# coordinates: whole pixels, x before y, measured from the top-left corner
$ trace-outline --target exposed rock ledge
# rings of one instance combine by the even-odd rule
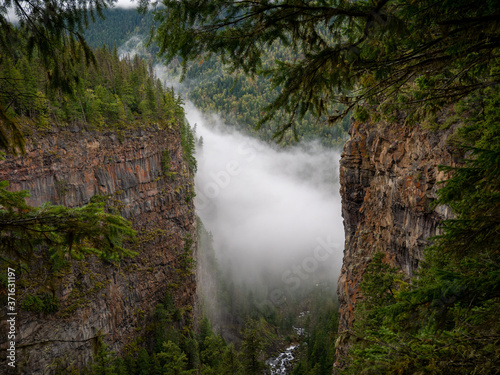
[[[438,234],[438,225],[441,220],[452,215],[446,207],[439,207],[433,211],[428,205],[436,198],[439,182],[450,177],[438,169],[438,165],[454,165],[457,161],[452,148],[446,141],[451,130],[436,132],[424,130],[419,127],[409,128],[399,124],[365,124],[354,122],[350,131],[350,138],[344,148],[340,164],[341,197],[345,231],[345,246],[343,264],[338,283],[339,309],[339,339],[337,353],[337,365],[341,365],[346,349],[343,332],[352,326],[355,306],[360,297],[360,284],[365,269],[375,252],[383,251],[391,264],[400,268],[409,276],[414,272],[423,256],[423,250],[428,244],[428,238]]]
[[[0,163],[0,180],[8,180],[13,190],[25,189],[31,192],[30,204],[38,205],[48,201],[73,206],[85,205],[94,194],[109,195],[121,208],[121,212],[139,231],[139,245],[135,248],[140,254],[116,266],[91,258],[76,262],[59,277],[53,278],[48,287],[42,288],[40,279],[47,276],[47,270],[41,264],[31,275],[22,275],[18,272],[18,296],[16,373],[34,375],[68,371],[69,367],[80,368],[88,364],[100,335],[112,350],[123,353],[128,343],[128,349],[143,345],[142,341],[152,322],[152,312],[168,291],[172,294],[178,307],[182,308],[184,321],[192,319],[192,308],[196,288],[194,275],[184,275],[177,271],[179,254],[184,250],[184,242],[188,233],[196,241],[196,223],[191,195],[194,182],[183,161],[179,130],[152,129],[128,131],[119,135],[113,132],[57,131],[45,135],[35,134],[28,140],[26,156],[10,157]],[[20,310],[19,306],[28,293],[33,294],[52,292],[61,304],[57,313],[36,313]],[[176,172],[175,177],[163,178],[162,173],[162,158],[166,149],[170,154],[172,172]],[[6,355],[2,355],[0,361],[0,373],[7,373]],[[0,335],[0,349],[5,354],[7,335]],[[6,329],[6,316],[2,315],[1,323]]]

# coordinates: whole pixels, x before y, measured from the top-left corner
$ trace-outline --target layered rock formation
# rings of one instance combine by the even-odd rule
[[[61,203],[71,207],[87,204],[95,194],[122,213],[138,231],[138,241],[128,247],[138,252],[136,257],[122,261],[119,265],[107,263],[93,257],[71,262],[71,266],[64,267],[53,274],[47,270],[47,264],[33,264],[29,275],[17,270],[17,334],[16,373],[33,374],[67,373],[69,368],[82,368],[89,363],[101,340],[113,350],[121,354],[147,344],[146,339],[151,335],[154,308],[169,292],[182,313],[181,324],[191,321],[196,286],[194,274],[181,269],[181,257],[191,239],[196,242],[196,222],[192,200],[194,188],[192,176],[183,160],[179,129],[151,128],[121,132],[95,132],[58,130],[44,135],[34,133],[28,140],[26,156],[10,157],[0,163],[0,180],[8,180],[13,190],[27,189],[31,192],[30,204],[39,205],[45,202]],[[24,311],[20,307],[27,297],[44,294],[54,295],[59,303],[58,311],[52,313]],[[0,342],[2,352],[6,349],[6,335],[1,335]],[[0,368],[6,369],[5,356],[1,356]],[[7,319],[3,315],[1,321],[4,325]],[[169,168],[169,177],[163,172]],[[169,158],[169,166],[164,165]]]
[[[350,137],[343,150],[340,166],[341,193],[345,232],[345,246],[343,264],[338,284],[339,308],[339,337],[337,353],[338,365],[342,365],[342,361],[347,345],[348,329],[352,326],[356,302],[361,298],[360,285],[364,271],[375,252],[385,252],[387,261],[403,270],[408,277],[413,274],[423,256],[423,250],[428,244],[428,238],[438,234],[440,220],[450,217],[451,213],[445,206],[432,209],[429,205],[436,197],[440,182],[450,177],[438,169],[438,165],[454,165],[459,160],[452,147],[448,144],[447,139],[452,129],[436,132],[422,129],[418,127],[410,128],[401,124],[366,124],[354,122],[350,131]]]

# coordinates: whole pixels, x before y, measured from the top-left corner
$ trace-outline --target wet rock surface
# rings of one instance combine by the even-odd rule
[[[403,270],[406,275],[411,276],[417,267],[423,256],[423,250],[428,244],[428,238],[437,234],[439,221],[452,216],[447,207],[430,208],[430,204],[435,198],[440,182],[450,177],[438,169],[440,165],[455,165],[460,159],[455,150],[448,144],[447,139],[452,130],[433,132],[416,127],[411,128],[402,124],[364,124],[355,122],[351,127],[349,140],[345,145],[341,159],[340,168],[341,194],[345,233],[345,244],[343,264],[338,283],[339,309],[339,337],[337,353],[337,365],[342,365],[342,359],[346,353],[348,330],[352,326],[356,302],[361,298],[360,285],[364,271],[375,252],[385,252],[387,261]]]
[[[178,325],[191,321],[196,289],[195,275],[179,273],[180,257],[188,234],[196,241],[196,223],[191,194],[193,190],[193,179],[183,160],[179,130],[153,128],[124,131],[120,133],[59,130],[44,134],[35,133],[27,140],[26,155],[19,157],[10,156],[0,162],[0,180],[8,180],[12,190],[29,190],[31,194],[28,204],[38,205],[48,202],[74,207],[88,204],[93,195],[105,196],[138,231],[138,243],[128,247],[138,252],[137,256],[115,265],[90,257],[82,261],[74,261],[56,276],[50,276],[45,263],[35,264],[30,274],[19,275],[17,294],[18,307],[17,326],[17,373],[34,375],[68,371],[72,368],[82,368],[90,362],[101,338],[111,350],[123,354],[132,346],[148,345],[147,338],[152,326],[154,309],[163,299],[167,292],[173,296],[176,306],[184,312]],[[59,310],[53,313],[22,311],[19,307],[28,294],[34,295],[51,292],[59,302]],[[166,151],[170,157],[170,170],[176,174],[168,178],[163,175],[162,158]],[[0,348],[4,351],[7,346],[6,335],[1,335]],[[0,373],[6,368],[5,356],[1,356]],[[0,316],[3,325],[6,316]]]

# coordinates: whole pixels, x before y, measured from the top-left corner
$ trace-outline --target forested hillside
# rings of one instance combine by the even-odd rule
[[[46,18],[39,19],[40,14],[21,12],[22,6],[18,4],[14,8],[19,14],[19,24],[15,26],[5,20],[6,10],[1,10],[0,44],[2,53],[0,64],[2,89],[0,94],[0,145],[4,152],[0,155],[12,157],[18,152],[24,153],[25,139],[32,133],[48,131],[53,132],[76,125],[76,129],[134,128],[139,122],[146,125],[154,121],[164,125],[184,122],[184,114],[178,97],[171,91],[165,92],[159,82],[155,81],[146,62],[137,58],[133,60],[119,60],[117,55],[106,48],[92,51],[83,39],[74,40],[82,26],[84,14],[78,10],[70,14],[62,11],[58,14],[46,13]],[[13,192],[8,191],[9,181],[2,181],[0,189],[1,209],[0,227],[1,231],[2,269],[10,265],[16,268],[28,260],[32,260],[34,248],[51,253],[56,264],[69,254],[77,259],[87,253],[94,253],[105,259],[120,260],[123,254],[130,256],[134,253],[122,247],[123,240],[135,236],[130,223],[118,215],[105,213],[102,202],[93,202],[87,206],[79,208],[46,205],[42,209],[30,206],[24,201],[30,195],[27,191]],[[91,2],[83,6],[82,12],[94,12],[103,2]],[[3,274],[2,283],[6,281]]]
[[[297,124],[296,133],[277,134],[279,121],[263,124],[257,131],[262,115],[262,109],[274,100],[280,91],[265,78],[264,68],[261,75],[250,78],[240,71],[231,72],[217,56],[206,56],[201,53],[198,60],[189,65],[182,82],[187,96],[199,109],[221,116],[226,123],[266,141],[281,140],[282,144],[292,143],[299,139],[304,140],[316,139],[328,146],[341,146],[347,136],[348,118],[340,124],[329,126],[325,124],[325,118],[318,120],[312,116],[307,116]],[[104,11],[105,19],[91,25],[85,34],[89,43],[95,47],[99,47],[103,44],[110,46],[116,44],[123,53],[136,52],[144,54],[155,64],[163,64],[162,59],[157,57],[158,48],[154,42],[146,48],[152,26],[159,27],[159,22],[154,22],[152,12],[141,15],[132,9],[113,9]],[[265,65],[270,66],[275,59],[291,61],[295,58],[292,52],[278,44],[267,48],[268,61]],[[176,60],[167,66],[171,79],[181,79],[182,74],[181,61]]]
[[[193,309],[196,286],[193,274],[196,233],[193,203],[194,137],[185,119],[181,98],[170,89],[165,89],[153,73],[151,64],[139,57],[119,59],[116,48],[90,48],[81,35],[86,20],[98,17],[99,9],[110,5],[110,1],[90,0],[72,4],[37,1],[8,3],[0,8],[0,180],[0,304],[10,307],[10,316],[2,308],[1,322],[11,321],[9,337],[2,335],[0,345],[10,353],[0,359],[0,372],[22,374],[99,373],[100,348],[112,347],[118,358],[125,358],[135,366],[141,348],[154,341],[153,327],[160,326],[165,330],[174,326],[192,338]],[[167,309],[176,313],[172,321],[155,314],[155,308],[165,297]],[[7,9],[11,6],[20,20],[15,26],[8,21]],[[109,365],[102,373],[110,373]]]
[[[103,14],[104,18],[97,18],[95,22],[91,23],[85,31],[85,39],[89,45],[95,48],[101,47],[105,45],[112,47],[116,44],[116,46],[120,47],[132,38],[137,36],[142,39],[149,36],[151,27],[153,26],[153,15],[151,11],[145,14],[140,13],[135,9],[112,8],[103,10]]]
[[[87,63],[80,50],[74,69],[78,74],[70,86],[70,91],[54,89],[47,85],[47,73],[41,66],[36,58],[28,62],[27,53],[21,54],[20,58],[14,59],[7,57],[2,59],[0,67],[4,74],[2,78],[6,90],[13,94],[3,97],[3,105],[8,108],[7,115],[33,121],[40,128],[56,125],[67,126],[74,123],[79,123],[97,127],[131,126],[133,123],[145,125],[154,122],[168,123],[172,124],[182,118],[181,101],[171,89],[164,89],[160,81],[155,77],[151,64],[137,56],[119,59],[116,48],[112,50],[104,46],[94,51],[94,60]],[[18,49],[22,52],[23,46],[19,44]]]
[[[495,374],[500,366],[500,94],[500,2],[496,0],[429,0],[317,1],[283,0],[242,2],[182,0],[168,0],[154,13],[156,46],[145,61],[137,56],[119,58],[118,47],[137,34],[146,39],[153,18],[136,14],[134,10],[105,10],[113,1],[89,0],[68,5],[61,1],[8,1],[0,9],[0,147],[5,168],[16,185],[29,184],[57,202],[73,199],[80,207],[46,204],[36,208],[26,203],[27,192],[9,192],[7,182],[0,182],[0,300],[5,307],[12,289],[10,269],[16,269],[19,318],[25,320],[21,349],[27,355],[18,372],[113,374],[261,374],[268,371],[265,360],[288,344],[300,344],[291,374],[317,375],[337,373],[352,374]],[[204,110],[218,113],[230,124],[270,141],[319,138],[327,145],[341,145],[349,123],[353,136],[344,153],[342,166],[352,172],[342,182],[346,236],[344,271],[340,278],[341,316],[332,293],[311,293],[299,289],[283,309],[256,309],[254,294],[217,273],[214,287],[236,334],[237,347],[227,343],[202,315],[195,333],[194,302],[196,226],[200,237],[211,238],[194,216],[195,137],[184,118],[181,98],[154,76],[154,64],[162,61],[174,75],[184,75],[189,99]],[[7,7],[14,7],[20,20],[17,27],[8,22]],[[429,167],[425,161],[441,155],[450,165]],[[84,32],[86,24],[103,11],[106,20]],[[438,236],[423,239],[414,233],[429,233],[431,226]],[[205,254],[214,269],[218,270],[213,254]],[[276,276],[262,273],[263,283]],[[126,336],[114,336],[121,328]],[[376,213],[389,212],[379,220]],[[436,224],[437,217],[448,218]]]
[[[343,122],[332,126],[325,124],[325,118],[317,119],[310,115],[298,122],[294,132],[290,131],[279,133],[279,120],[263,124],[259,124],[263,116],[262,110],[274,100],[279,93],[279,89],[273,88],[272,84],[262,76],[250,77],[240,72],[230,73],[218,57],[211,57],[189,65],[184,81],[188,92],[188,98],[198,107],[210,113],[220,114],[226,123],[251,134],[256,137],[271,142],[277,141],[282,144],[290,144],[300,140],[319,140],[323,145],[340,147],[346,139],[350,118],[346,118]],[[277,59],[292,59],[291,55],[286,56],[283,49],[279,47],[269,48],[268,55],[270,61]],[[181,74],[178,66],[174,64],[171,73],[177,76]]]

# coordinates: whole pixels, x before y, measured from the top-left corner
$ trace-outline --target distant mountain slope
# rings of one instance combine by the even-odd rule
[[[200,56],[200,60],[188,68],[184,85],[187,90],[187,98],[193,102],[198,108],[208,112],[216,113],[227,123],[266,141],[271,141],[278,126],[277,120],[265,124],[256,132],[255,127],[262,116],[263,108],[270,103],[279,92],[279,88],[273,88],[271,82],[262,77],[250,78],[238,73],[229,74],[216,56]],[[156,53],[158,48],[154,45],[143,48],[154,22],[152,12],[142,16],[134,9],[117,9],[105,10],[105,20],[99,20],[90,26],[86,34],[89,44],[96,46],[112,46],[116,44],[120,52],[137,50],[139,44],[142,49],[142,53],[153,59],[153,63],[157,60]],[[324,126],[321,120],[317,121],[311,116],[307,116],[296,125],[297,137],[304,140],[319,139],[324,145],[339,146],[343,144],[347,137],[347,129],[351,120],[347,119],[336,126]],[[286,54],[285,50],[275,45],[270,51],[268,64],[272,64],[275,59],[287,61],[295,57]],[[168,66],[168,72],[175,77],[181,74],[180,60]],[[282,142],[286,144],[294,142],[294,138],[291,133],[287,133]],[[133,38],[139,36],[138,40]]]
[[[104,44],[108,46],[113,46],[116,42],[116,46],[120,46],[126,42],[132,37],[136,35],[147,35],[153,23],[153,17],[152,13],[143,14],[139,14],[136,9],[132,9],[115,8],[102,11],[106,19],[98,18],[95,23],[91,23],[85,33],[85,37],[88,43],[95,48],[100,47]]]

